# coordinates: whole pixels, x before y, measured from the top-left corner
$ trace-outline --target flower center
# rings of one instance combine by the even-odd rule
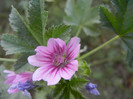
[[[54,65],[58,66],[63,67],[67,62],[64,55],[63,56],[55,55],[54,62],[53,61]]]

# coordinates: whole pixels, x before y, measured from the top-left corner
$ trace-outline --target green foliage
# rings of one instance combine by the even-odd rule
[[[16,33],[16,37],[15,35],[8,34],[4,34],[2,37],[1,46],[7,51],[6,53],[7,55],[10,54],[22,53],[18,60],[17,61],[14,66],[15,66],[15,70],[17,71],[21,68],[26,66],[29,67],[29,66],[27,63],[27,59],[30,55],[34,54],[34,49],[39,45],[46,45],[48,39],[51,38],[60,38],[67,41],[69,38],[70,26],[63,25],[55,26],[54,26],[50,28],[46,32],[45,26],[46,28],[46,23],[48,15],[48,12],[44,10],[44,0],[31,0],[29,3],[28,13],[28,17],[26,17],[27,21],[26,22],[16,9],[12,6],[11,14],[10,14],[9,18],[10,24],[12,28]],[[25,68],[23,68],[23,69],[27,69]],[[67,38],[66,36],[67,34]]]
[[[70,31],[70,26],[66,25],[60,25],[56,26],[53,26],[47,30],[45,34],[46,40],[47,42],[49,38],[60,38],[65,41],[68,41],[70,37],[70,34],[69,34],[71,30]]]
[[[25,21],[16,9],[12,6],[11,14],[10,14],[9,18],[10,24],[12,28],[16,33],[17,36],[16,36],[9,34],[4,34],[2,37],[1,45],[4,49],[5,50],[7,51],[6,54],[13,54],[20,53],[24,53],[17,61],[14,66],[15,66],[15,70],[17,70],[21,68],[22,69],[21,67],[27,67],[23,69],[26,69],[28,66],[24,64],[27,64],[27,58],[29,54],[30,56],[32,52],[33,54],[35,47],[42,43],[39,40],[41,39],[36,36],[36,33],[32,32],[35,31],[30,28],[30,27]],[[33,24],[32,22],[33,26],[35,23]],[[39,1],[41,0],[36,0]]]
[[[44,10],[44,0],[31,0],[29,3],[29,12],[28,10],[29,14],[28,13],[29,17],[28,15],[29,24],[30,28],[34,31],[34,35],[38,38],[39,42],[41,42],[43,45],[45,38],[44,40],[45,34],[44,36],[45,30],[45,28],[48,15],[48,12]]]
[[[100,8],[101,21],[102,21],[104,26],[107,26],[105,27],[112,29],[118,36],[119,34],[119,36],[126,46],[127,48],[127,59],[129,63],[129,65],[133,65],[133,60],[132,62],[133,56],[133,42],[132,44],[133,40],[133,15],[130,13],[133,13],[133,0],[113,0],[112,2],[115,8],[115,13],[109,11],[107,8],[103,7]]]
[[[65,17],[64,18],[64,23],[68,25],[73,25],[77,28],[82,28],[83,30],[86,34],[87,35],[91,36],[95,36],[99,35],[98,32],[99,31],[95,28],[94,28],[96,24],[100,23],[99,20],[99,14],[98,14],[99,12],[98,11],[99,7],[97,6],[95,7],[91,7],[92,1],[93,0],[80,0],[74,1],[76,0],[67,0],[65,11],[67,16]]]
[[[62,84],[58,84],[54,90],[53,98],[54,97],[56,97],[61,94],[64,89],[65,85],[65,83],[60,83]],[[60,82],[61,82],[61,81],[60,80]]]
[[[84,97],[80,91],[75,89],[71,88],[71,92],[75,99],[86,99],[88,98]]]
[[[89,81],[83,78],[77,77],[79,78],[74,78],[70,80],[72,81],[69,82],[71,86],[77,88],[77,85],[79,87],[80,85],[80,87]]]
[[[20,39],[31,43],[37,45],[36,41],[35,40],[36,38],[32,31],[29,27],[28,24],[26,24],[22,17],[16,9],[12,6],[12,8],[11,13],[9,17],[10,25],[15,32],[17,32],[17,35],[19,38]]]
[[[88,81],[83,78],[76,77],[78,78],[73,78],[69,81],[66,81],[62,80],[61,79],[60,84],[57,85],[54,91],[54,98],[58,97],[58,99],[71,99],[72,94],[73,95],[75,99],[86,99],[79,90],[78,87],[86,84]]]
[[[69,85],[66,85],[62,93],[58,99],[72,99],[70,97],[70,93],[71,89]]]
[[[25,71],[30,65],[28,63],[27,59],[29,56],[35,54],[33,53],[22,53],[22,54],[15,63],[14,66],[15,71],[19,70],[20,71],[24,71],[22,70],[24,67]],[[22,67],[23,67],[23,68],[22,69]],[[20,68],[21,68],[21,69],[20,70]]]
[[[81,63],[79,67],[79,74],[83,75],[84,76],[89,76],[89,75],[91,72],[90,65],[85,61],[81,61]]]
[[[9,34],[6,34],[2,35],[2,37],[1,45],[4,49],[4,50],[8,51],[6,53],[7,55],[12,54],[24,52],[33,52],[35,47],[36,46],[34,46],[28,42],[27,41],[23,41],[16,37],[16,36]]]
[[[131,67],[132,65],[133,67],[133,50],[128,49],[127,54],[127,61]]]

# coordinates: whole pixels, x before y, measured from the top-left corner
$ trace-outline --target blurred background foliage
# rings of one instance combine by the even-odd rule
[[[94,54],[87,58],[86,59],[86,60],[89,64],[91,68],[91,75],[89,76],[89,80],[94,83],[98,83],[98,88],[101,94],[102,95],[98,96],[91,95],[86,91],[88,90],[83,90],[84,94],[90,98],[87,99],[133,99],[133,68],[129,67],[125,61],[125,57],[124,59],[125,53],[123,49],[122,50],[123,47],[120,40],[118,40],[107,46],[103,49]],[[83,54],[93,49],[99,45],[102,44],[114,36],[114,32],[102,27],[99,20],[99,13],[95,13],[92,11],[89,12],[86,12],[90,18],[85,20],[86,21],[93,21],[93,22],[86,26],[82,27],[80,34],[81,42],[81,47],[82,51],[81,54]],[[81,21],[83,17],[78,18],[80,22],[78,23],[68,23],[71,22],[71,17],[66,11],[65,9],[67,9],[66,2],[72,0],[46,0],[46,8],[45,8],[49,13],[48,18],[47,27],[54,25],[66,24],[70,24],[73,25],[72,28],[72,36],[76,35],[78,31],[80,24],[79,24]],[[30,0],[0,0],[0,36],[4,33],[12,33],[11,27],[9,26],[8,17],[11,9],[11,5],[14,5],[22,15],[27,15],[27,9],[28,1]],[[4,62],[4,67],[3,64],[2,60],[0,63],[1,64],[0,69],[0,99],[17,99],[18,95],[19,95],[20,99],[25,99],[27,98],[19,93],[16,95],[12,95],[6,94],[7,85],[6,87],[1,87],[6,85],[3,84],[4,80],[4,75],[2,72],[3,69],[11,69],[13,64],[13,62]],[[99,6],[99,5],[104,4],[109,7],[112,8],[110,0],[93,0],[93,1],[88,10],[92,9]],[[48,97],[46,99],[52,99],[49,93],[47,96],[48,91],[49,92],[50,92],[48,88],[45,87],[42,92],[38,91],[36,95],[37,99],[45,99],[44,97]],[[3,51],[1,47],[0,48],[0,57],[5,58],[14,58],[18,56],[14,56],[10,55],[6,56],[4,51]],[[72,15],[76,20],[76,17],[74,17],[78,14],[78,10],[77,13],[73,15]],[[90,15],[94,13],[96,17]],[[83,11],[85,9],[84,5],[83,7]],[[73,4],[73,5],[77,6],[77,4]],[[79,7],[76,7],[82,11]],[[83,25],[84,25],[84,20],[83,22],[82,26]],[[69,7],[70,9],[70,5],[71,3],[70,2]],[[5,96],[3,96],[3,92],[4,94]]]

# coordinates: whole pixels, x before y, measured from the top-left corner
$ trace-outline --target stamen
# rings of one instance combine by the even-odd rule
[[[66,65],[68,62],[67,63],[65,55],[61,56],[57,55],[55,55],[54,61],[54,65],[62,67]]]

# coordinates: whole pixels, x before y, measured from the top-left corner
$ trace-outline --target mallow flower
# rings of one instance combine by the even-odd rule
[[[24,95],[26,95],[30,97],[31,99],[31,96],[29,92],[27,91],[32,89],[36,87],[35,86],[32,82],[32,74],[34,73],[30,72],[26,72],[18,74],[17,74],[12,71],[4,70],[4,73],[9,73],[4,77],[8,80],[5,81],[5,84],[10,84],[11,85],[8,90],[9,95],[10,94],[13,93],[17,93],[18,91],[22,91]]]
[[[78,71],[78,61],[74,59],[78,56],[78,55],[80,48],[80,38],[76,37],[74,37],[68,42],[67,46],[64,41],[58,38],[57,39],[53,38],[50,38],[48,41],[47,46],[39,46],[35,49],[36,53],[37,54],[28,57],[28,61],[31,65],[39,67],[33,74],[33,81],[38,81],[42,80],[47,81],[48,86],[49,85],[53,85],[57,84],[60,80],[62,78],[66,79],[64,80],[68,80],[76,73],[74,72]]]
[[[100,95],[99,91],[97,89],[97,84],[89,83],[87,83],[86,88],[90,93],[96,95]]]

